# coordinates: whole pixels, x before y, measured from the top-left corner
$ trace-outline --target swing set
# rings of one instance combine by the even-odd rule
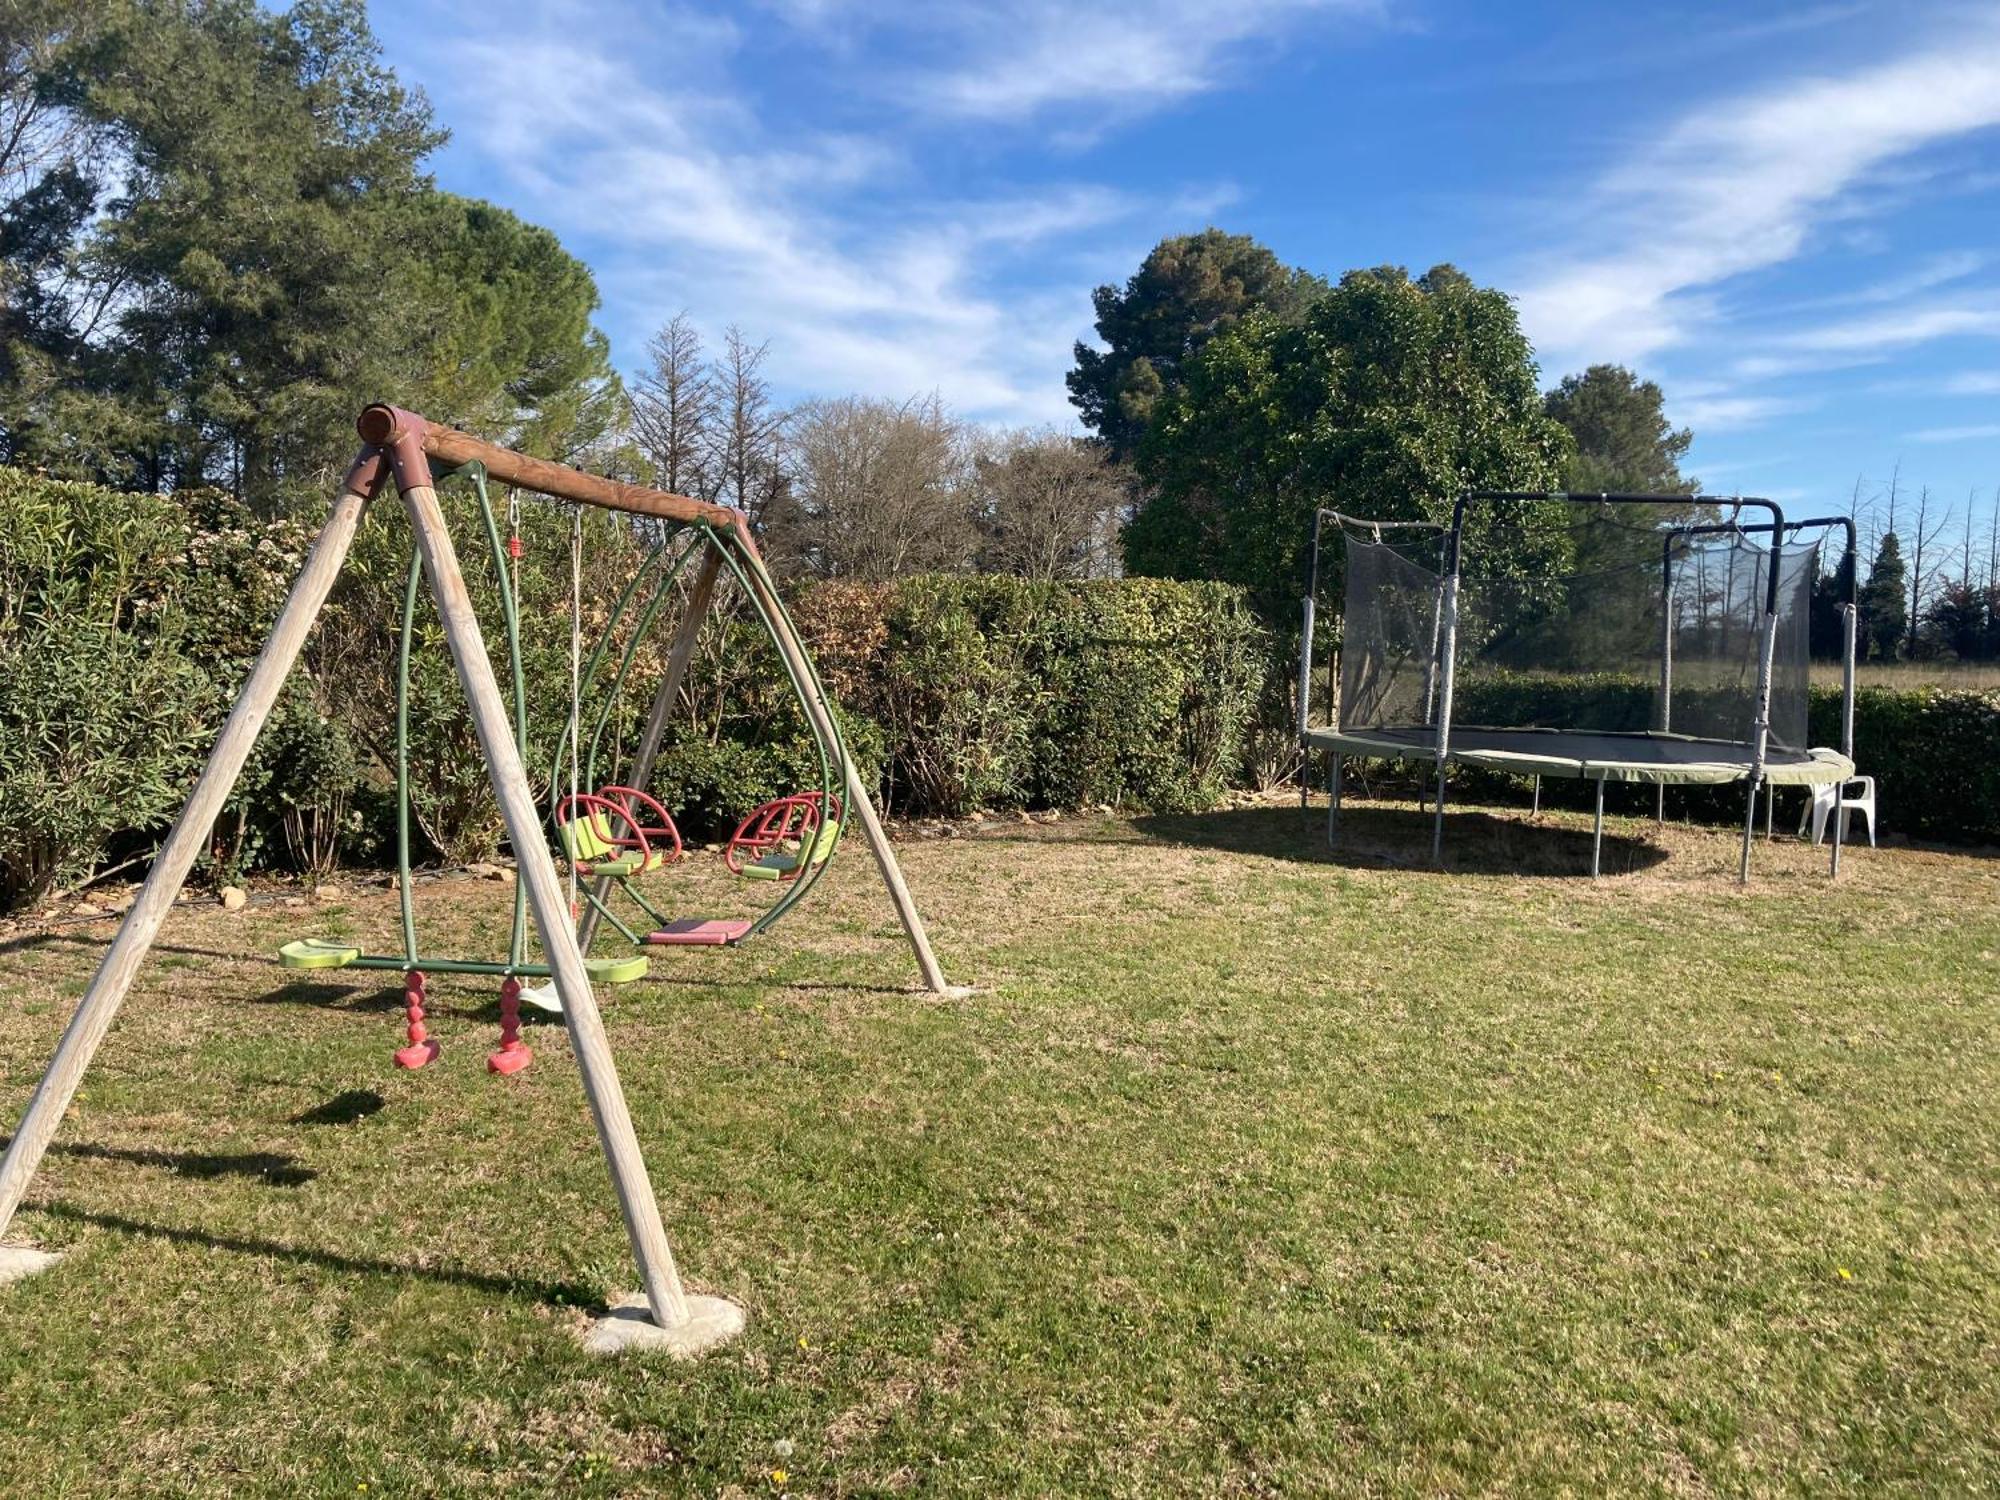
[[[769,636],[814,737],[822,784],[753,813],[729,844],[730,868],[765,868],[781,894],[760,916],[696,937],[703,923],[684,918],[641,935],[646,944],[679,927],[665,943],[734,943],[769,927],[817,881],[846,820],[858,822],[931,992],[952,994],[878,818],[845,747],[830,702],[759,553],[746,516],[728,507],[599,477],[495,446],[390,405],[369,406],[357,422],[363,444],[195,786],[71,1019],[0,1163],[0,1234],[2,1238],[229,794],[341,570],[367,506],[392,481],[410,519],[417,546],[406,584],[399,680],[399,784],[407,791],[408,653],[417,586],[427,578],[517,861],[516,923],[505,963],[426,958],[418,948],[408,867],[407,796],[399,823],[404,952],[398,956],[294,951],[295,964],[404,970],[411,1035],[398,1063],[419,1067],[439,1055],[421,1022],[425,971],[501,974],[502,1042],[488,1064],[504,1075],[527,1065],[517,1026],[522,977],[549,976],[556,991],[644,1289],[594,1328],[588,1346],[602,1351],[647,1346],[687,1356],[734,1336],[745,1320],[738,1303],[686,1292],[669,1246],[593,990],[593,977],[614,983],[622,970],[588,968],[585,955],[614,884],[672,864],[682,850],[665,809],[644,792],[718,579],[726,568]],[[552,812],[573,889],[590,891],[579,922],[564,892],[524,763],[525,702],[511,574],[484,486],[489,478],[525,491],[650,519],[668,534],[655,565],[675,569],[699,558],[637,754],[622,775],[584,792],[584,764],[596,771],[598,733],[589,758],[578,753],[578,691],[563,749],[573,768],[569,793]],[[467,471],[479,494],[489,550],[509,584],[506,609],[515,712],[510,719],[435,489],[435,471]],[[0,1281],[44,1268],[53,1256],[0,1247]],[[525,964],[526,916],[532,914],[545,962]],[[580,547],[573,543],[572,587],[580,594]],[[583,677],[573,628],[572,683]]]
[[[807,894],[839,841],[841,801],[833,788],[836,768],[846,763],[841,741],[822,737],[810,711],[820,785],[767,803],[748,814],[724,850],[726,867],[742,878],[790,886],[762,915],[749,918],[672,918],[652,904],[638,880],[682,861],[686,849],[671,813],[642,786],[650,779],[662,737],[651,726],[630,769],[618,770],[613,725],[634,665],[691,561],[714,545],[711,531],[693,524],[661,537],[613,602],[606,625],[586,664],[582,654],[584,582],[581,506],[571,505],[568,715],[549,774],[550,822],[569,874],[571,912],[591,911],[581,933],[587,973],[597,982],[618,985],[644,979],[650,968],[644,951],[589,957],[599,918],[634,946],[730,946],[770,927]],[[403,943],[400,954],[370,954],[342,939],[308,938],[287,942],[277,953],[290,969],[356,968],[398,971],[413,977],[406,989],[407,1045],[395,1053],[398,1065],[414,1069],[436,1059],[437,1048],[423,1028],[424,975],[441,973],[501,976],[503,1044],[488,1060],[496,1071],[519,1071],[532,1059],[518,1039],[519,1002],[560,1011],[550,966],[525,961],[526,892],[517,880],[507,956],[504,961],[425,956],[418,944],[411,854],[410,699],[415,618],[422,578],[422,556],[413,550],[406,578],[398,646],[395,767],[398,879]],[[528,711],[520,631],[520,490],[509,489],[508,535],[503,546],[484,464],[474,461],[433,477],[462,476],[470,481],[499,590],[510,677],[516,749],[526,760]],[[767,631],[779,626],[734,558],[721,549],[720,561],[734,569]],[[583,702],[591,695],[600,699],[586,754],[581,754]],[[614,893],[645,916],[643,933],[621,919],[610,903]],[[684,661],[662,688],[662,706],[670,709],[686,671]],[[805,683],[792,676],[801,709],[809,692],[825,695],[815,674]],[[628,618],[633,625],[613,665],[613,641]],[[599,778],[629,775],[636,786]],[[523,989],[523,978],[544,981]]]

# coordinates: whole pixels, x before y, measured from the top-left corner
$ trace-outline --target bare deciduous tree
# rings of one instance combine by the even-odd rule
[[[1908,631],[1908,652],[1915,657],[1919,643],[1919,623],[1923,614],[1923,599],[1935,580],[1924,568],[1927,553],[1935,557],[1933,546],[1950,526],[1952,515],[1949,507],[1932,520],[1928,486],[1921,486],[1919,495],[1909,570],[1911,596]]]
[[[1117,531],[1132,502],[1132,476],[1099,444],[1046,429],[1025,429],[989,435],[976,457],[980,513],[985,536],[979,563],[985,571],[1010,573],[1042,581],[1110,576],[1117,571]]]
[[[648,344],[648,365],[638,378],[633,399],[634,437],[646,458],[654,466],[656,483],[669,491],[712,500],[719,491],[719,477],[712,462],[716,449],[717,394],[714,375],[704,357],[700,335],[684,310],[656,332]]]
[[[795,567],[824,576],[882,580],[917,571],[956,571],[967,567],[977,547],[968,434],[935,395],[901,402],[851,396],[807,403],[792,414],[789,437],[791,487],[781,514],[772,525],[774,545]]]
[[[761,371],[770,345],[753,343],[733,324],[726,330],[722,355],[713,374],[717,410],[709,458],[719,479],[717,495],[725,502],[745,512],[754,523],[762,523],[782,495],[787,479],[783,458],[787,414],[773,405],[769,385]]]

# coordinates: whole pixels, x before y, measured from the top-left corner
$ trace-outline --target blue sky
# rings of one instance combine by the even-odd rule
[[[1662,382],[1674,417],[1697,431],[1692,469],[1714,490],[1764,494],[1803,508],[1843,507],[1858,475],[1873,494],[1893,470],[1960,511],[1974,489],[1982,525],[2000,477],[2000,5],[1478,3],[1472,0],[1133,0],[1089,7],[1046,0],[765,0],[737,5],[606,0],[405,0],[375,5],[374,22],[402,75],[426,88],[454,139],[434,162],[440,181],[551,227],[597,274],[617,363],[635,367],[649,331],[684,307],[711,338],[732,322],[765,340],[780,395],[939,393],[963,414],[996,423],[1070,423],[1063,382],[1073,340],[1089,336],[1091,287],[1127,276],[1159,236],[1212,224],[1257,236],[1288,261],[1332,276],[1354,266],[1448,262],[1516,296],[1548,382],[1596,360],[1621,361]]]

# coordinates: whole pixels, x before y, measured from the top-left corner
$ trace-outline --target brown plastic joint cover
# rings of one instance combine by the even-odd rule
[[[383,402],[366,407],[357,420],[357,429],[364,442],[386,451],[400,493],[416,487],[432,487],[432,477],[424,449],[424,440],[427,424],[421,416]]]

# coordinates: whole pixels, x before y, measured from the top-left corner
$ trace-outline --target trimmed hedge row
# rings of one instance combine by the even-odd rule
[[[1255,718],[1268,637],[1231,587],[1143,580],[1047,585],[987,577],[914,577],[881,587],[831,583],[793,590],[792,612],[841,708],[852,751],[894,811],[910,815],[1100,804],[1178,811],[1210,804],[1235,780]],[[257,517],[222,497],[132,495],[0,469],[0,910],[146,850],[177,810],[301,562],[310,527]],[[393,845],[394,654],[410,539],[399,507],[375,506],[338,587],[211,840],[211,864],[222,874],[262,865],[321,871],[342,859],[380,860]],[[807,783],[816,764],[806,726],[770,643],[747,613],[716,616],[703,632],[655,784],[695,838],[713,836],[759,802]],[[425,858],[474,859],[495,851],[503,834],[441,633],[426,601],[418,613],[412,680],[413,810]],[[567,510],[535,504],[522,515],[521,635],[529,706],[528,765],[546,796],[569,706]],[[644,541],[616,517],[586,517],[585,649],[606,628],[610,602],[646,555]],[[460,485],[441,495],[500,670],[502,580],[488,559],[472,496]],[[632,743],[664,651],[659,637],[641,643],[630,687],[609,703],[614,740]],[[584,704],[586,735],[607,695]]]
[[[987,809],[1104,805],[1162,810],[1195,809],[1284,760],[1290,663],[1234,587],[1144,579],[1045,585],[997,576],[917,576],[886,585],[825,583],[793,591],[792,611],[844,716],[852,749],[894,812],[946,816]],[[0,469],[0,910],[145,850],[175,812],[301,561],[310,527],[256,516],[222,497],[131,495]],[[211,863],[221,874],[265,864],[317,872],[342,859],[380,860],[391,846],[393,804],[385,768],[393,741],[394,649],[409,540],[399,507],[379,506],[212,839]],[[771,646],[747,615],[718,616],[703,633],[655,786],[696,837],[711,837],[756,803],[808,782],[811,744]],[[1867,688],[1858,697],[1857,761],[1878,780],[1884,824],[1923,838],[2000,843],[2000,692]],[[426,606],[419,614],[413,691],[414,805],[425,856],[467,861],[497,849],[502,830],[440,633]],[[529,558],[520,583],[530,769],[546,792],[568,708],[568,512],[532,505],[521,518]],[[1650,711],[1651,684],[1611,679],[1467,682],[1460,717],[1498,722]],[[611,599],[647,555],[642,539],[615,517],[586,517],[586,634],[605,630]],[[501,591],[468,493],[449,486],[443,497],[490,642],[498,643]],[[640,643],[633,689],[608,705],[616,734],[630,741],[662,652],[658,640]],[[1734,821],[1741,793],[1695,787],[1669,798],[1677,812]],[[1838,743],[1839,692],[1813,690],[1812,740]],[[1508,791],[1506,778],[1466,776],[1466,790]],[[1557,801],[1578,789],[1551,782],[1544,793]]]

